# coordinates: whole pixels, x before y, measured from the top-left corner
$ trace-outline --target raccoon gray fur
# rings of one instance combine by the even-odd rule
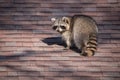
[[[66,48],[69,49],[72,45],[73,47],[73,43],[78,49],[79,50],[81,50],[81,55],[86,56],[92,56],[94,55],[96,50],[97,50],[97,36],[98,30],[97,25],[94,19],[89,16],[83,15],[75,15],[71,17],[66,17],[56,18],[58,19],[54,18],[50,19],[53,21],[53,29],[60,33],[61,33],[62,37],[62,38],[65,42],[67,46]]]

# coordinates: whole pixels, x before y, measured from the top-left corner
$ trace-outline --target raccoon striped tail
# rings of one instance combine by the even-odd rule
[[[89,42],[87,44],[87,46],[86,46],[84,51],[82,55],[85,56],[93,56],[94,55],[96,50],[97,50],[97,35],[96,34],[92,34],[89,38]]]

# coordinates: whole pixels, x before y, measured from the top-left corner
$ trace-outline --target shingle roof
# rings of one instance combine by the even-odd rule
[[[120,13],[119,15],[120,9],[120,1],[118,0],[65,0],[57,0],[59,1],[53,0],[0,0],[0,80],[120,80]],[[52,30],[50,18],[54,17],[67,16],[71,16],[75,14],[83,14],[88,15],[92,17],[97,21],[99,30],[98,40],[99,42],[97,51],[94,57],[84,57],[79,55],[79,53],[78,53],[73,50],[69,50],[67,51],[63,50],[64,46],[61,43],[60,37],[58,33]]]

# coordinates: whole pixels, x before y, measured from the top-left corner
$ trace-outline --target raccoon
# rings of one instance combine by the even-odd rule
[[[62,38],[65,42],[67,46],[66,49],[71,49],[69,48],[73,46],[74,44],[80,52],[81,50],[81,55],[86,56],[92,56],[94,55],[96,50],[97,50],[97,37],[98,31],[97,24],[95,20],[89,16],[83,15],[75,15],[71,17],[66,17],[56,18],[58,19],[54,18],[51,19],[53,23],[52,28],[61,34]]]

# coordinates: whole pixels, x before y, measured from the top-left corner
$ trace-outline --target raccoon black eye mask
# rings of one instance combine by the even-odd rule
[[[53,26],[53,28],[51,29],[56,30],[58,26]],[[60,26],[61,29],[66,29],[65,26]]]
[[[60,31],[57,31],[61,34],[62,38],[65,42],[67,46],[66,49],[68,49],[73,45],[71,44],[75,44],[75,45],[78,49],[79,50],[81,51],[81,55],[86,56],[92,56],[94,55],[96,50],[97,50],[97,38],[98,30],[97,25],[94,19],[89,16],[83,15],[75,15],[71,17],[65,17],[57,18],[59,19],[53,18],[51,19],[53,23],[53,30],[57,30],[56,29]]]
[[[51,29],[56,30],[57,28],[57,26],[53,26],[53,28]]]
[[[61,26],[60,25],[61,29],[66,29],[66,27],[65,26]]]

